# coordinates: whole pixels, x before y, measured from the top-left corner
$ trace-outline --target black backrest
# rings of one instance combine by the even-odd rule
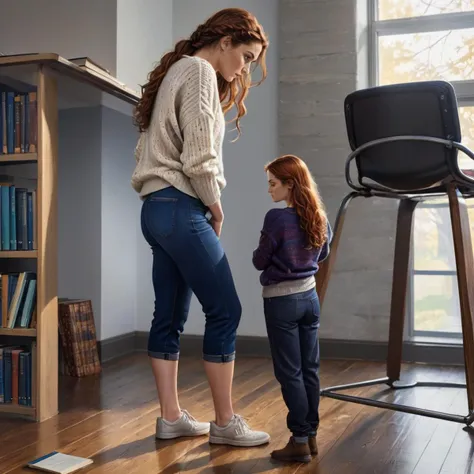
[[[442,81],[421,82],[383,86],[356,91],[347,96],[345,102],[345,113],[348,138],[352,150],[376,139],[405,135],[416,135],[441,138],[461,142],[461,135],[456,97],[452,84]],[[440,144],[424,142],[399,141],[382,144],[363,151],[356,160],[360,179],[368,178],[382,185],[395,189],[406,191],[427,188],[450,175],[450,162],[457,160],[457,152]]]

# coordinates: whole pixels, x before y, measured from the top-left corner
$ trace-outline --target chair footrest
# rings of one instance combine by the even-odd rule
[[[439,387],[464,388],[467,386],[461,383],[443,382],[413,381],[409,382],[395,381],[391,381],[388,377],[379,379],[353,383],[325,388],[320,391],[320,395],[324,397],[376,407],[377,408],[387,409],[434,418],[460,423],[469,426],[474,422],[474,411],[465,416],[420,408],[403,404],[387,402],[371,398],[335,393],[341,390],[380,384],[385,384],[396,390],[401,389],[412,388],[416,386],[423,387]]]

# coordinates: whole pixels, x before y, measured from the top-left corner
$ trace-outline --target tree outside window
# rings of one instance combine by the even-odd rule
[[[453,83],[457,93],[463,144],[474,151],[474,0],[373,0],[372,6],[375,19],[372,58],[376,63],[374,82],[379,85],[441,79]],[[444,335],[461,336],[461,327],[458,291],[449,211],[446,200],[422,204],[415,213],[412,278],[412,300],[409,305],[410,309],[412,335]],[[474,171],[474,161],[459,153],[459,164],[462,169]],[[474,237],[474,203],[468,203],[472,237]]]

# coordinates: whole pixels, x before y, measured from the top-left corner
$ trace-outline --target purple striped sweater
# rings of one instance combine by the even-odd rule
[[[258,247],[253,253],[253,264],[257,270],[261,270],[260,281],[263,286],[273,285],[286,281],[304,279],[315,275],[319,267],[318,263],[324,260],[329,255],[329,244],[332,238],[332,230],[328,221],[328,240],[321,248],[311,249],[304,249],[307,245],[306,234],[300,226],[300,220],[294,208],[287,207],[282,209],[276,208],[269,211],[265,217]]]

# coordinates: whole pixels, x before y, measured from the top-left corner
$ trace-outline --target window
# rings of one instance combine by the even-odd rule
[[[370,85],[378,85],[440,79],[452,82],[458,98],[463,144],[474,150],[474,0],[369,0],[371,21],[370,30]],[[408,302],[409,326],[410,336],[459,338],[461,334],[460,311],[451,226],[447,200],[418,204],[415,214],[412,261],[410,276],[410,297]],[[474,170],[474,162],[460,152],[459,163],[461,168]],[[468,202],[471,232],[474,239],[474,202]]]

